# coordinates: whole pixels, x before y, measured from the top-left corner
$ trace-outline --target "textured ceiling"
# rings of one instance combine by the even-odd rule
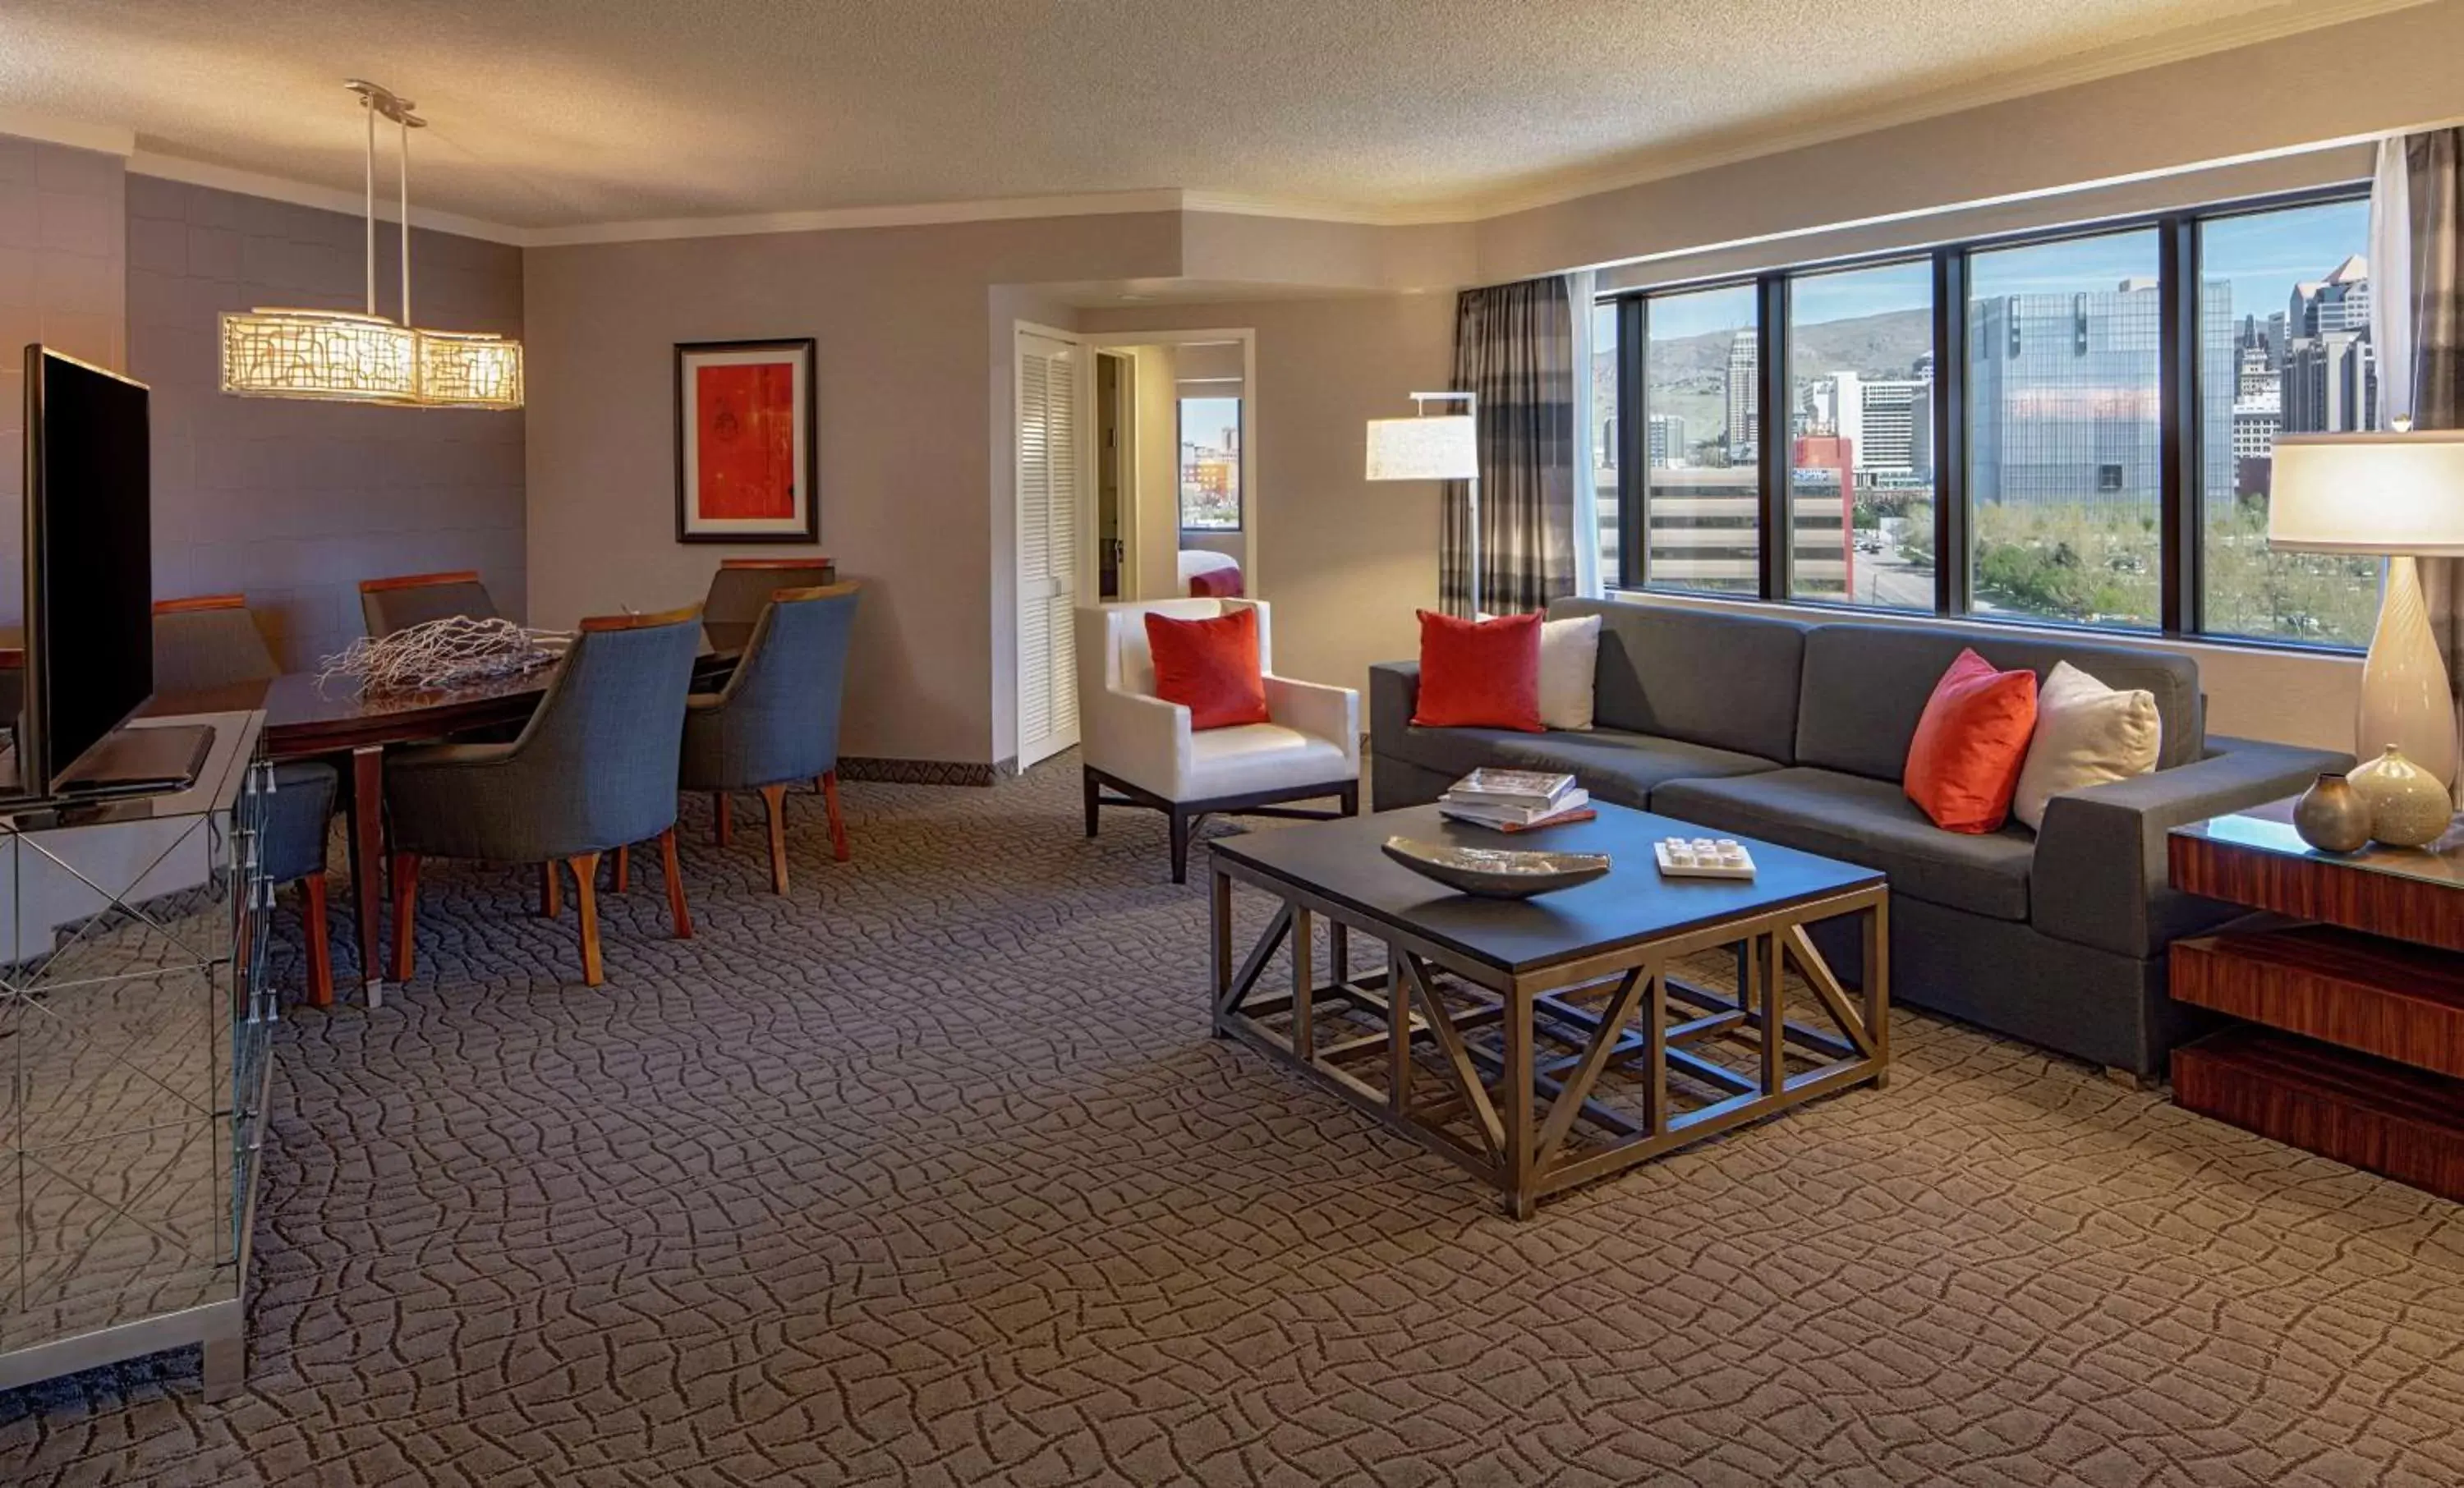
[[[136,131],[142,150],[352,190],[360,177],[360,124],[341,78],[364,75],[414,98],[434,125],[413,147],[417,203],[519,228],[1171,187],[1388,210],[1463,210],[1680,155],[1904,108],[1912,98],[1994,77],[2045,78],[2081,55],[2394,9],[2411,0],[9,0],[0,9],[0,108]]]

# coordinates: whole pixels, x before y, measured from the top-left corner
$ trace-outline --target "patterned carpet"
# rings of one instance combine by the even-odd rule
[[[1519,1225],[1452,1169],[1203,1031],[1202,890],[1166,883],[1161,820],[1124,813],[1091,844],[1079,836],[1074,759],[994,790],[853,785],[854,863],[825,862],[817,800],[798,798],[794,896],[769,895],[758,831],[717,852],[696,805],[687,868],[699,937],[669,941],[654,881],[607,905],[607,985],[580,987],[570,926],[527,918],[528,876],[477,870],[448,878],[423,907],[420,975],[378,1011],[297,1012],[280,1038],[250,1393],[223,1407],[200,1403],[193,1352],[0,1396],[0,1478],[12,1483],[668,1484],[846,1483],[1560,1484],[2453,1484],[2464,1481],[2464,1210],[2190,1117],[2072,1064],[1918,1015],[1897,1020],[1898,1077],[1553,1202]]]

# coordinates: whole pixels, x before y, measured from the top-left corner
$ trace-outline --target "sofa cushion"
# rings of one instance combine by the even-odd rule
[[[1498,729],[1412,729],[1377,735],[1375,745],[1382,757],[1393,757],[1455,778],[1484,765],[1548,769],[1572,773],[1595,799],[1644,810],[1653,790],[1667,780],[1691,777],[1725,777],[1776,769],[1774,761],[1681,741],[1601,728],[1582,733],[1555,732],[1536,734]]]
[[[1800,767],[1724,779],[1676,779],[1654,790],[1650,809],[1710,828],[1755,837],[1881,870],[1890,877],[1892,892],[2003,920],[2024,921],[2029,917],[2033,837],[2016,827],[1987,835],[1963,835],[1938,829],[1894,782],[1834,771]]]
[[[1488,727],[1538,732],[1544,727],[1539,714],[1541,616],[1529,613],[1482,620],[1462,619],[1423,609],[1418,612],[1420,630],[1420,675],[1413,725],[1432,727]]]
[[[1795,762],[1799,675],[1806,626],[1794,621],[1659,603],[1565,599],[1551,602],[1547,614],[1552,620],[1597,614],[1601,620],[1595,722],[1601,727],[1691,743],[1785,764]]]
[[[2032,636],[1987,626],[1824,624],[1806,634],[1793,762],[1886,780],[1899,780],[1920,716],[1936,683],[1963,649],[1972,648],[1998,669],[2033,669],[2041,685],[2057,662],[2065,660],[2112,689],[2149,690],[2163,721],[2159,770],[2198,759],[2205,735],[2196,663],[2187,656]]]

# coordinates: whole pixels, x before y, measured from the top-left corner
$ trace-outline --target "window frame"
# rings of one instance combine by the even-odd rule
[[[2209,632],[2204,612],[2206,525],[2201,494],[2203,433],[2197,369],[2201,227],[2214,221],[2369,198],[2370,181],[2365,180],[1794,263],[1750,274],[1732,273],[1619,289],[1596,296],[1595,306],[1614,306],[1618,331],[1616,405],[1618,572],[1607,578],[1610,590],[1718,602],[1771,604],[1912,620],[1938,619],[2023,629],[2061,629],[2128,641],[2152,639],[2306,655],[2360,655],[2364,645]],[[1932,265],[1935,603],[1929,612],[1793,595],[1790,441],[1765,438],[1758,447],[1757,594],[1650,582],[1647,541],[1648,328],[1653,298],[1749,284],[1757,292],[1758,425],[1767,434],[1789,398],[1790,287],[1798,276],[1926,261]],[[1968,293],[1972,253],[2151,230],[2157,234],[2159,282],[2160,623],[2155,628],[2103,626],[2042,616],[1974,610],[1967,425]]]
[[[1245,481],[1242,480],[1245,463],[1246,427],[1246,399],[1244,395],[1184,395],[1175,392],[1176,515],[1177,532],[1207,535],[1245,533]],[[1189,401],[1230,402],[1235,405],[1234,434],[1238,443],[1234,452],[1234,521],[1229,525],[1205,524],[1194,526],[1189,523],[1182,478],[1184,469],[1179,460],[1180,452],[1188,448],[1185,424],[1186,405]]]

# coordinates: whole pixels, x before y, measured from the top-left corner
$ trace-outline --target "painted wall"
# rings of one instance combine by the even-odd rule
[[[218,391],[218,314],[264,305],[355,309],[364,306],[363,220],[333,212],[135,174],[126,177],[129,370],[152,386],[155,580],[158,597],[244,592],[288,669],[309,669],[364,631],[356,586],[361,578],[476,568],[504,614],[526,614],[523,412],[404,408],[230,397]],[[411,241],[414,320],[431,327],[523,335],[521,252],[516,248],[419,230]],[[393,230],[380,224],[379,312],[398,314],[399,265]]]
[[[1169,344],[1131,347],[1134,369],[1135,440],[1133,457],[1139,591],[1135,598],[1149,600],[1174,597],[1181,592],[1177,580],[1178,520],[1178,476],[1176,365],[1180,349]]]
[[[524,312],[530,361],[527,469],[530,591],[534,618],[551,625],[627,605],[648,608],[700,598],[721,556],[784,550],[675,542],[672,348],[677,341],[803,336],[817,338],[817,471],[823,548],[867,588],[849,670],[845,748],[850,755],[985,763],[1013,754],[1015,509],[1008,437],[1011,318],[1068,315],[1038,294],[999,288],[1067,279],[1153,277],[1179,271],[1178,214],[1157,213],[545,248],[526,252]]]
[[[22,347],[36,340],[98,366],[127,371],[123,289],[125,244],[124,182],[121,160],[116,156],[0,136],[0,626],[13,633],[22,622],[24,401]]]
[[[1276,670],[1299,678],[1362,689],[1370,664],[1418,654],[1417,608],[1436,605],[1439,495],[1435,483],[1369,483],[1363,476],[1366,420],[1408,411],[1407,392],[1441,383],[1450,373],[1454,309],[1450,295],[1393,295],[1349,298],[1135,306],[1086,312],[1081,323],[1089,334],[1248,327],[1256,333],[1256,365],[1248,428],[1257,478],[1249,514],[1256,527],[1257,559],[1249,592],[1273,605]]]

